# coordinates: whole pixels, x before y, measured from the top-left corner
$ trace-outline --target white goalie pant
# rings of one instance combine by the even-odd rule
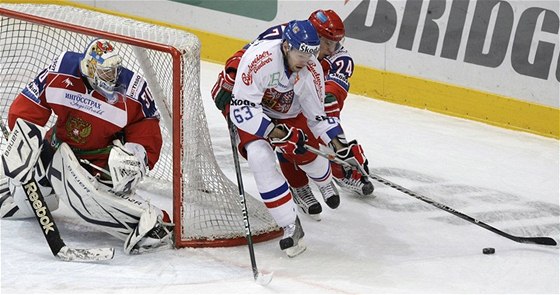
[[[56,194],[75,212],[85,221],[89,224],[122,240],[126,240],[130,233],[136,228],[143,213],[149,209],[155,211],[158,216],[163,216],[162,211],[146,202],[134,193],[122,196],[109,192],[110,187],[101,183],[83,168],[68,145],[64,142],[55,153],[48,171],[49,180]]]

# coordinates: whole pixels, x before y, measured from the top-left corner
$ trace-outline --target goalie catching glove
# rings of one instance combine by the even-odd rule
[[[113,185],[112,191],[117,194],[129,194],[143,178],[146,174],[147,166],[147,157],[145,149],[142,145],[135,143],[125,143],[124,145],[118,140],[113,140],[114,145],[109,155],[108,163]]]
[[[308,139],[304,132],[300,129],[294,127],[290,127],[285,124],[279,124],[274,127],[277,128],[285,132],[287,134],[282,138],[270,138],[270,143],[277,149],[281,152],[285,154],[304,154],[307,150],[304,145],[305,145]]]
[[[361,172],[363,172],[357,167],[361,167],[368,175],[369,174],[368,161],[364,154],[362,146],[358,144],[356,140],[352,140],[347,144],[349,145],[336,151],[336,157],[348,163]],[[345,177],[350,177],[353,169],[348,168],[349,167],[343,167],[345,173]]]

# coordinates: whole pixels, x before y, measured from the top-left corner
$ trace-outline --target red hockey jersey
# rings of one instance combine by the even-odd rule
[[[153,168],[159,157],[162,144],[162,139],[159,124],[159,114],[146,82],[143,77],[125,68],[122,69],[117,82],[118,87],[116,99],[107,99],[100,93],[92,89],[81,74],[79,63],[84,54],[73,52],[65,52],[59,56],[31,82],[24,88],[11,105],[8,117],[9,126],[13,129],[16,118],[21,118],[44,127],[53,112],[57,117],[56,121],[46,138],[55,142],[66,142],[75,152],[79,158],[86,158],[98,165],[105,166],[109,153],[94,152],[99,149],[103,149],[110,145],[114,139],[124,137],[125,142],[132,142],[140,144],[146,149],[149,167]]]

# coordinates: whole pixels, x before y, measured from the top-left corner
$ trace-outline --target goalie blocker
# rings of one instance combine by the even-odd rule
[[[44,229],[45,236],[55,231],[59,235],[46,208],[38,203],[37,192],[47,196],[51,202],[46,202],[52,211],[58,208],[58,196],[81,218],[91,225],[124,241],[124,251],[128,254],[135,254],[160,248],[170,248],[172,244],[172,232],[173,226],[169,221],[169,216],[161,210],[144,201],[134,193],[113,193],[111,187],[100,182],[83,168],[71,149],[66,143],[62,143],[50,158],[46,174],[42,162],[38,161],[46,129],[18,118],[7,148],[2,157],[2,168],[8,179],[0,180],[1,206],[0,210],[3,218],[28,218],[36,216]],[[122,145],[116,150],[120,153],[127,150]],[[131,160],[130,156],[135,153],[127,153],[126,160]],[[5,214],[10,211],[16,211],[17,214]],[[56,246],[57,253],[63,246]],[[28,203],[28,198],[32,205]]]

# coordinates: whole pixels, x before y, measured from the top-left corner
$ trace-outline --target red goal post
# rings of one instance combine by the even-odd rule
[[[10,103],[24,86],[28,83],[60,53],[64,51],[81,52],[92,39],[101,37],[114,41],[126,67],[143,75],[148,82],[161,114],[160,125],[164,142],[160,159],[141,186],[142,190],[155,194],[173,196],[173,220],[175,224],[175,243],[177,247],[212,247],[241,245],[246,243],[242,211],[237,187],[220,169],[213,152],[200,90],[200,42],[195,35],[179,30],[100,12],[71,4],[0,3],[0,107],[1,119],[6,122]],[[281,232],[261,201],[247,195],[247,205],[254,242],[264,241],[279,236]],[[52,116],[49,124],[55,122]],[[2,141],[0,149],[5,148]]]

